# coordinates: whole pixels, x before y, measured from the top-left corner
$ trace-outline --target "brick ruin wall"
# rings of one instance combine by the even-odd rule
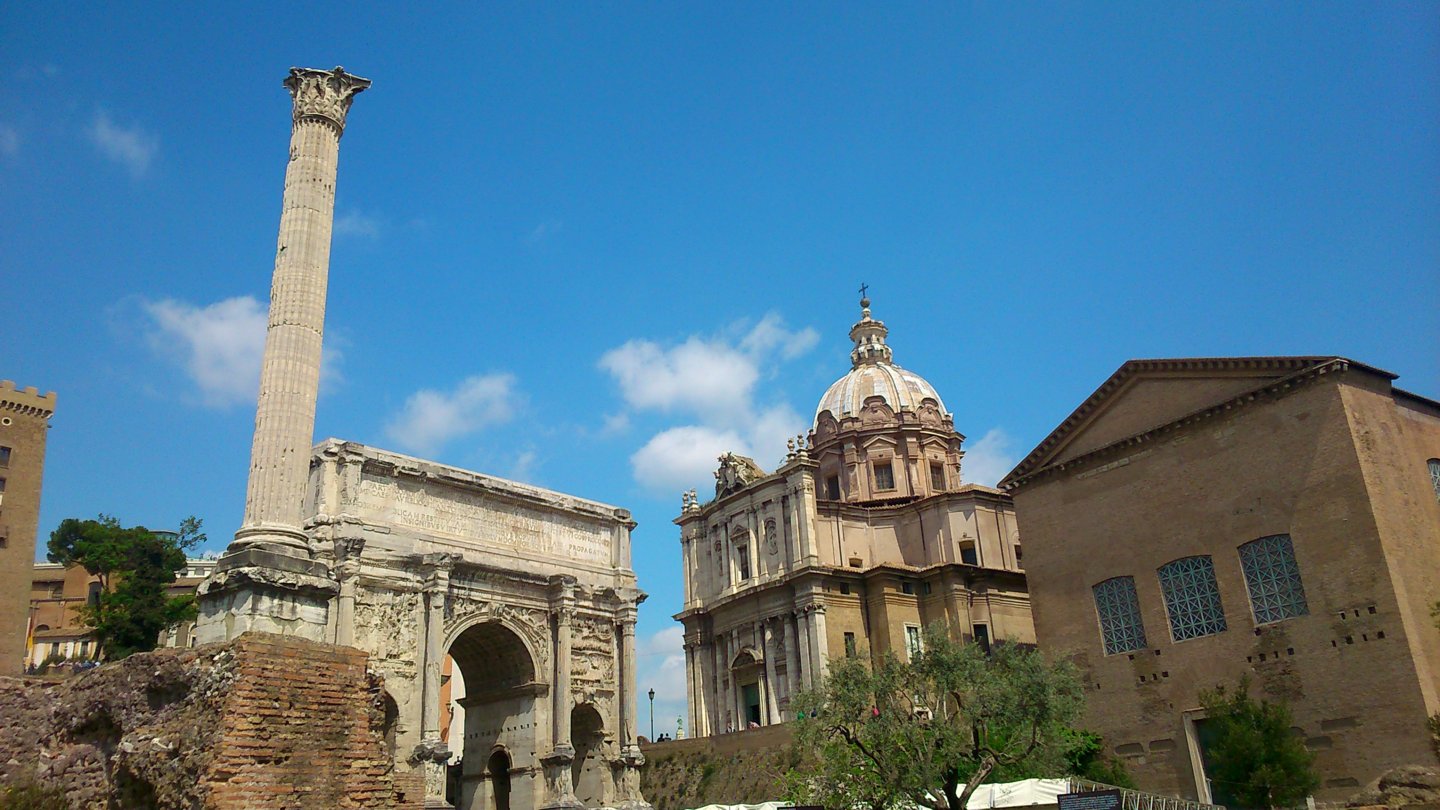
[[[33,783],[63,791],[72,810],[115,807],[194,808],[237,810],[289,808],[420,808],[424,786],[416,776],[395,770],[381,681],[366,672],[367,655],[358,650],[263,634],[248,634],[230,643],[138,654],[60,683],[0,677],[0,780],[9,785]]]

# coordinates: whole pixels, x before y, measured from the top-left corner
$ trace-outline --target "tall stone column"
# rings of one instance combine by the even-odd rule
[[[622,691],[621,737],[623,770],[619,786],[619,810],[649,810],[650,806],[643,798],[640,788],[639,768],[644,764],[645,758],[639,748],[637,737],[637,691],[639,687],[637,678],[635,640],[637,609],[633,604],[621,609],[618,623],[621,637],[621,668],[620,687]]]
[[[444,607],[449,585],[449,574],[459,555],[445,554],[425,554],[421,560],[425,575],[422,592],[425,603],[425,642],[422,671],[422,701],[421,714],[422,740],[413,753],[412,760],[423,769],[425,780],[425,808],[450,808],[445,798],[446,768],[451,753],[440,735],[443,661],[446,653],[443,642]]]
[[[800,683],[801,669],[794,628],[794,614],[787,612],[780,617],[784,642],[787,658],[787,695],[791,700],[792,709],[794,694],[801,689]]]
[[[780,722],[776,670],[776,666],[773,657],[773,636],[770,626],[769,619],[761,619],[760,624],[760,639],[764,663],[764,670],[766,701],[766,725],[772,725]]]
[[[815,665],[814,674],[816,688],[822,688],[828,669],[828,639],[825,620],[826,606],[822,603],[813,604],[812,615],[812,628],[814,636]]]
[[[339,143],[354,96],[372,84],[337,67],[330,71],[293,67],[284,83],[292,97],[292,132],[285,181],[243,522],[214,576],[201,587],[197,632],[202,642],[222,641],[253,630],[324,640],[331,625],[329,610],[338,588],[324,562],[312,558],[303,513],[311,455],[320,370]]]
[[[800,650],[804,650],[804,662],[802,670],[802,687],[807,690],[816,689],[819,685],[814,681],[815,663],[813,651],[813,636],[810,620],[810,614],[808,606],[804,606],[794,611],[799,639],[797,645],[797,658]]]
[[[262,368],[243,524],[235,538],[235,547],[256,545],[304,553],[308,550],[301,511],[308,474],[319,378],[340,140],[353,97],[372,83],[336,68],[332,71],[293,68],[285,83],[293,98],[292,131]]]
[[[339,588],[335,621],[335,644],[351,647],[354,643],[354,622],[356,593],[365,539],[361,537],[345,537],[335,540],[337,563],[335,573]]]
[[[573,578],[560,578],[551,611],[555,617],[555,665],[552,695],[552,749],[541,758],[546,778],[547,787],[544,808],[580,808],[584,806],[574,794],[572,766],[576,752],[571,741],[571,681],[573,637],[573,624],[576,610]]]

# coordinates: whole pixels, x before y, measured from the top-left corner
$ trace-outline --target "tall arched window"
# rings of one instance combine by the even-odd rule
[[[1161,567],[1158,571],[1173,640],[1180,641],[1223,632],[1227,627],[1210,555],[1203,555],[1178,559]]]
[[[1106,655],[1146,648],[1147,642],[1138,603],[1133,577],[1123,576],[1106,580],[1092,587]]]
[[[1289,535],[1282,534],[1260,538],[1239,546],[1239,553],[1256,624],[1264,624],[1309,614],[1303,585],[1294,555],[1292,542]]]

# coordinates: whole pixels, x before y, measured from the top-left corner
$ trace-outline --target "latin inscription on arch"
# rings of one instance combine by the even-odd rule
[[[448,536],[485,546],[500,547],[528,555],[547,555],[607,565],[611,562],[610,535],[601,525],[557,513],[544,512],[519,504],[498,502],[464,492],[438,488],[430,491],[401,485],[393,479],[364,475],[354,504],[361,514],[373,520],[426,533]]]

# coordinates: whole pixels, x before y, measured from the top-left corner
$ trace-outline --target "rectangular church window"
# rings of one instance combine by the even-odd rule
[[[750,562],[747,545],[740,545],[736,547],[737,560],[739,569],[739,579],[743,581],[749,579],[751,575]]]
[[[919,655],[923,648],[920,628],[915,625],[905,625],[906,648],[909,660],[913,661]]]
[[[884,462],[876,462],[874,466],[875,480],[875,485],[877,490],[891,490],[895,489],[893,469],[891,462],[888,461]]]
[[[840,500],[841,494],[839,476],[833,475],[826,478],[826,495],[829,500]]]
[[[0,446],[0,466],[9,466],[12,449],[10,447]]]
[[[857,654],[856,637],[854,632],[844,632],[844,644],[845,656],[848,658],[854,658]]]
[[[932,489],[938,492],[945,490],[945,477],[943,464],[936,462],[932,462],[930,466],[930,470],[932,482]]]

